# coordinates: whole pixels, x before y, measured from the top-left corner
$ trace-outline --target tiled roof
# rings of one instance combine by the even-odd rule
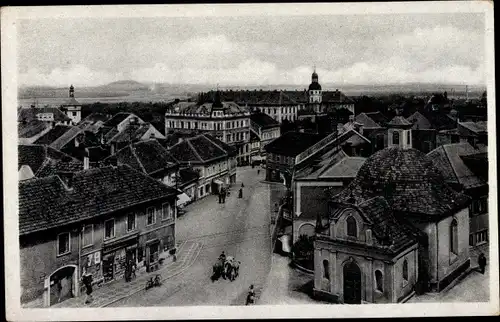
[[[353,103],[352,99],[346,96],[343,92],[339,91],[323,91],[322,94],[322,102],[325,103],[338,103],[336,104],[343,103]]]
[[[374,121],[381,126],[385,126],[388,121],[387,117],[380,112],[366,112],[365,114]]]
[[[177,195],[178,191],[163,184],[144,174],[134,170],[127,166],[95,168],[79,172],[74,175],[71,191],[67,189],[58,176],[53,176],[37,179],[24,180],[19,183],[19,233],[23,235],[89,219],[131,207],[137,204]]]
[[[37,107],[35,108],[24,108],[18,109],[18,121],[20,122],[24,120],[29,121],[37,119],[37,114],[42,113],[52,113],[54,118],[54,122],[64,122],[72,120],[59,109],[54,107]]]
[[[250,120],[256,124],[260,127],[264,128],[279,127],[279,122],[278,122],[268,115],[264,113],[255,113],[250,115]]]
[[[444,181],[443,176],[426,155],[415,149],[403,149],[395,147],[380,150],[367,159],[350,185],[338,195],[334,196],[334,200],[342,201],[354,198],[357,204],[377,196],[384,196],[394,211],[402,213],[412,213],[430,216],[447,214],[466,207],[469,202],[469,198],[452,190]]]
[[[96,113],[92,113],[85,117],[82,121],[90,121],[94,123],[99,122],[97,121],[107,122],[105,121],[109,120],[109,116],[106,114],[100,113],[94,112]]]
[[[166,149],[155,140],[149,140],[145,141],[140,141],[129,145],[122,149],[121,149],[103,161],[106,162],[110,160],[110,158],[116,158],[118,164],[126,164],[138,171],[140,171],[150,175],[162,170],[176,166],[176,161]]]
[[[456,128],[457,124],[456,120],[454,120],[449,116],[445,114],[438,112],[425,112],[427,113],[423,113],[423,114],[429,121],[434,129],[439,130],[443,130],[452,129]]]
[[[152,126],[150,123],[138,123],[136,124],[127,124],[125,128],[120,132],[116,133],[114,136],[107,140],[108,143],[131,142],[141,139],[144,135]]]
[[[182,187],[183,186],[191,183],[197,181],[199,177],[199,173],[197,172],[193,169],[188,168],[184,168],[179,170],[179,175],[180,181],[179,185]]]
[[[381,128],[381,126],[377,123],[370,117],[365,113],[361,113],[355,117],[355,121],[363,125],[363,128]]]
[[[322,136],[317,134],[308,133],[292,132],[294,131],[285,133],[271,142],[265,146],[265,150],[268,152],[281,155],[294,157],[304,151],[311,146],[317,142],[322,139]]]
[[[110,119],[108,120],[104,123],[104,126],[111,127],[116,127],[128,117],[131,115],[133,115],[132,113],[124,112],[120,112],[116,114]]]
[[[172,106],[171,110],[175,111],[181,114],[201,114],[210,115],[212,111],[213,106],[213,102],[208,102],[201,104],[201,105],[195,102],[180,102]],[[217,110],[223,111],[225,115],[238,114],[248,112],[246,108],[241,106],[234,102],[229,102],[225,101],[227,102],[222,102],[222,108],[217,108]]]
[[[61,106],[81,106],[81,102],[80,104],[74,97],[70,97],[69,99],[65,101],[65,103]]]
[[[488,184],[475,175],[473,171],[466,165],[461,157],[479,153],[479,151],[475,149],[467,142],[463,142],[461,143],[447,144],[439,147],[428,153],[428,157],[441,172],[448,183],[461,184],[466,189],[482,186]]]
[[[236,156],[238,152],[236,147],[228,144],[218,139],[212,135],[207,133],[202,134],[213,143],[224,150],[228,155],[232,156]]]
[[[49,145],[51,144],[69,130],[71,129],[71,126],[65,125],[56,125],[46,133],[35,141],[34,144],[44,144]]]
[[[371,224],[372,235],[376,241],[375,246],[391,253],[395,253],[416,243],[417,239],[413,232],[413,229],[406,224],[396,219],[389,205],[383,197],[379,196],[368,200],[358,205],[358,207]]]
[[[72,126],[69,130],[65,132],[58,138],[51,143],[50,146],[55,149],[60,150],[64,147],[81,133],[85,132],[80,128],[76,126]]]
[[[18,122],[18,137],[21,138],[29,138],[33,137],[38,134],[47,129],[50,125],[46,122],[35,120],[31,120],[33,121],[22,122]]]
[[[28,165],[31,169],[36,177],[43,177],[53,175],[59,172],[75,172],[83,169],[83,163],[76,159],[66,154],[45,145],[18,145],[18,169],[23,165]]]
[[[295,173],[295,178],[301,180],[312,180],[320,178],[324,173],[329,171],[333,167],[344,158],[348,156],[343,150],[339,149],[332,149],[327,150],[325,154],[320,155],[312,160],[308,161],[306,165],[301,165],[299,169],[297,166]]]
[[[208,135],[203,134],[193,137],[184,139],[183,141],[173,146],[170,151],[172,155],[178,162],[187,163],[204,163],[213,160],[226,157],[228,154],[224,149],[209,138]]]
[[[476,122],[459,122],[459,126],[460,125],[464,127],[477,134],[480,134],[487,133],[487,122],[485,121],[480,121]]]
[[[387,124],[390,126],[410,126],[411,124],[410,122],[406,120],[403,116],[396,116]]]
[[[428,119],[423,115],[417,111],[407,118],[407,122],[408,121],[413,124],[412,129],[417,130],[415,129],[423,130],[432,129],[432,126]]]
[[[366,158],[360,157],[352,157],[346,156],[332,167],[323,172],[320,176],[322,178],[354,178],[357,174],[359,170],[366,160]]]
[[[275,105],[279,106],[288,105],[297,105],[297,103],[286,94],[282,91],[269,91],[266,96],[265,96],[257,103],[260,105]]]

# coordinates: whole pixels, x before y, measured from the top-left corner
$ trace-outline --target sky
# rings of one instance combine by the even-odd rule
[[[275,16],[216,17],[114,18],[40,19],[20,20],[17,26],[18,81],[20,85],[65,86],[72,84],[79,86],[96,86],[120,80],[134,80],[147,83],[244,85],[268,85],[279,84],[300,85],[309,84],[314,65],[319,75],[319,83],[332,84],[377,84],[428,83],[485,85],[485,34],[484,15],[479,13],[443,13],[439,14]]]

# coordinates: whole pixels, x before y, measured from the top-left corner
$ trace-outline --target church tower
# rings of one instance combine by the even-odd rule
[[[406,120],[403,116],[397,115],[388,123],[388,147],[399,147],[403,149],[412,149],[412,135],[411,131],[412,123]]]
[[[81,104],[75,99],[74,94],[74,87],[72,84],[69,89],[69,97],[68,101],[64,103],[61,107],[61,109],[71,120],[73,124],[78,124],[81,120]]]
[[[321,86],[318,81],[318,73],[317,75],[316,70],[315,67],[312,76],[312,81],[310,85],[309,84],[309,89],[308,94],[309,92],[309,103],[317,103],[321,104],[322,100],[322,90]]]

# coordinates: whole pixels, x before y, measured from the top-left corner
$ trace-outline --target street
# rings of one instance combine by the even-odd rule
[[[186,214],[177,220],[176,233],[178,241],[192,241],[201,242],[203,246],[200,253],[185,271],[171,279],[165,280],[162,286],[138,293],[112,304],[113,307],[154,306],[217,305],[244,305],[248,288],[253,283],[259,294],[269,274],[271,253],[270,234],[270,210],[269,185],[261,182],[264,178],[265,172],[261,170],[257,176],[257,168],[245,167],[237,170],[237,182],[233,186],[225,204],[218,204],[218,196],[212,195],[186,206]],[[227,280],[220,279],[214,282],[209,279],[212,274],[212,267],[222,251],[240,261],[240,274],[235,281],[231,282]],[[238,191],[243,181],[243,199],[238,199]]]

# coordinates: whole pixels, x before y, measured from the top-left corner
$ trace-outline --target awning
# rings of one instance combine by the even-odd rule
[[[185,193],[183,193],[177,196],[178,198],[177,205],[182,205],[186,204],[186,203],[191,201],[191,198]]]

